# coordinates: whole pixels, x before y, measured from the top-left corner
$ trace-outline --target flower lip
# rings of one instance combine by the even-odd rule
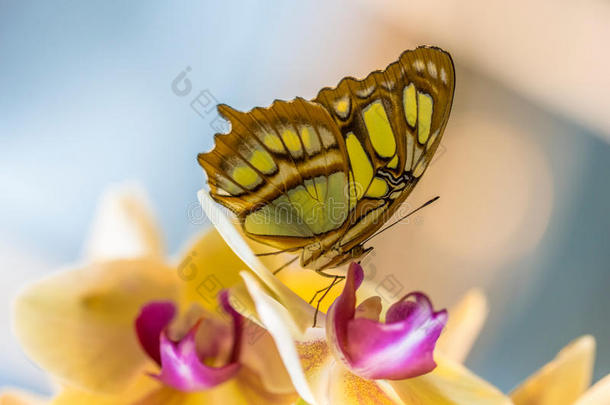
[[[363,280],[363,269],[358,263],[352,263],[349,268],[346,283],[343,291],[329,309],[327,317],[327,338],[334,352],[353,373],[367,379],[388,379],[395,380],[415,377],[432,371],[436,366],[433,357],[433,352],[438,338],[447,321],[447,314],[445,310],[435,312],[430,301],[426,295],[420,292],[410,293],[394,304],[387,311],[385,324],[369,317],[358,317],[357,313],[364,312],[356,308],[356,292]],[[371,305],[368,300],[361,305]]]
[[[183,337],[173,341],[168,335],[169,327],[176,313],[175,303],[169,302],[152,302],[144,306],[135,322],[136,332],[139,340],[146,353],[161,366],[161,373],[151,375],[167,385],[178,390],[188,392],[205,390],[216,386],[234,377],[240,370],[239,356],[243,329],[243,317],[230,306],[228,291],[222,291],[219,295],[219,299],[222,309],[231,316],[232,334],[231,350],[226,364],[219,366],[209,365],[218,354],[218,350],[210,349],[218,346],[215,342],[206,342],[205,349],[198,348],[197,335],[202,326],[202,318],[194,324]],[[220,330],[207,331],[206,335],[221,337],[224,331]],[[214,328],[215,324],[211,322],[210,327]]]
[[[136,334],[141,345],[144,350],[157,364],[161,365],[160,344],[160,339],[162,333],[174,318],[176,313],[176,308],[173,302],[167,301],[159,301],[146,304],[141,310],[139,315],[136,320],[135,324]]]

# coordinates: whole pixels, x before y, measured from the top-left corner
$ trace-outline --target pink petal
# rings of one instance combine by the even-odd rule
[[[432,304],[429,299],[424,293],[418,292],[412,292],[405,296],[400,300],[392,305],[388,310],[386,316],[386,323],[400,322],[408,318],[412,319],[413,321],[418,320],[422,321],[434,314]],[[409,301],[407,300],[413,296],[414,301]]]
[[[227,291],[222,291],[219,297],[221,306],[232,317],[233,335],[232,348],[230,358],[226,365],[218,367],[208,365],[210,358],[201,358],[201,354],[197,351],[196,337],[198,329],[202,324],[198,321],[180,341],[174,342],[168,338],[165,330],[161,335],[161,373],[155,377],[167,385],[176,389],[189,392],[205,390],[216,386],[234,377],[238,372],[241,366],[238,360],[243,330],[243,317],[232,308],[229,302],[229,296]],[[208,327],[215,327],[211,323]],[[223,329],[217,332],[222,333]]]
[[[230,359],[229,362],[237,362],[241,348],[244,326],[244,320],[243,316],[236,311],[231,305],[229,301],[229,293],[227,290],[223,290],[219,295],[219,299],[224,311],[230,315],[232,319],[233,333],[233,337],[234,341]]]
[[[176,306],[171,302],[165,301],[161,302],[152,302],[144,306],[141,310],[135,322],[135,327],[137,336],[142,347],[148,355],[160,365],[161,364],[160,347],[160,337],[163,330],[170,324],[176,313]]]
[[[344,290],[328,311],[327,322],[327,337],[333,350],[353,373],[367,379],[403,379],[415,377],[432,371],[436,365],[432,356],[436,342],[447,320],[447,311],[434,312],[428,297],[421,293],[412,293],[388,309],[386,317],[387,324],[374,320],[355,316],[356,291],[363,279],[363,270],[357,263],[351,263]],[[405,301],[412,297],[414,301]]]
[[[155,377],[165,384],[178,390],[190,392],[204,390],[214,387],[228,380],[237,374],[241,365],[236,362],[230,363],[221,367],[212,367],[207,365],[202,362],[197,353],[195,339],[196,330],[199,326],[198,322],[180,342],[172,342],[164,332],[161,336],[161,360],[162,366],[161,373]]]
[[[425,374],[433,370],[436,366],[433,357],[434,349],[438,338],[447,321],[447,314],[444,310],[436,313],[426,308],[429,302],[426,296],[422,295],[416,300],[416,307],[409,307],[410,310],[403,319],[384,324],[366,319],[357,319],[350,321],[348,327],[349,343],[346,349],[352,361],[351,366],[354,372],[363,377],[373,379],[389,379],[396,380],[410,378]]]
[[[364,273],[362,267],[358,264],[354,262],[349,265],[348,273],[343,292],[336,299],[329,309],[327,315],[326,326],[327,340],[331,343],[330,346],[333,350],[335,354],[342,358],[346,355],[342,348],[347,346],[348,342],[347,329],[348,322],[355,317],[356,293],[364,278]]]

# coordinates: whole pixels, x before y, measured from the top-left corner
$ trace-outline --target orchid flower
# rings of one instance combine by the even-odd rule
[[[474,311],[462,306],[457,324],[450,325],[452,333],[464,341],[464,347],[457,348],[446,340],[443,345],[453,353],[447,357],[433,350],[447,319],[446,311],[434,311],[428,298],[422,293],[410,294],[392,305],[385,314],[385,323],[380,322],[381,301],[379,297],[368,298],[357,305],[357,290],[361,287],[363,276],[362,268],[355,263],[350,267],[343,291],[334,301],[327,313],[320,316],[326,328],[312,328],[313,313],[302,298],[286,292],[284,284],[279,285],[269,269],[252,251],[251,242],[247,241],[238,226],[202,191],[199,196],[205,212],[234,251],[254,272],[242,272],[247,291],[252,300],[250,310],[255,311],[257,318],[273,336],[293,382],[302,399],[312,404],[398,404],[419,403],[458,404],[510,404],[511,400],[490,385],[472,374],[457,362],[462,360],[479,330],[486,312],[484,300],[476,293],[469,295],[468,303]],[[243,291],[235,290],[234,295],[242,296]],[[464,319],[463,328],[458,323]]]
[[[387,311],[385,324],[379,321],[382,308],[380,296],[371,297],[356,307],[356,291],[360,286],[364,278],[364,272],[361,266],[355,262],[350,265],[344,290],[329,309],[326,320],[326,339],[337,359],[341,360],[347,369],[358,376],[368,379],[381,379],[402,380],[426,374],[436,367],[433,357],[435,345],[447,321],[447,310],[435,312],[429,299],[425,294],[417,292],[408,294],[391,306]]]
[[[511,397],[515,405],[601,405],[610,404],[610,375],[608,375],[590,387],[592,378],[595,352],[595,339],[590,336],[583,336],[570,344],[560,351],[554,360],[547,364],[529,378],[512,392]]]
[[[210,198],[209,194],[204,190],[200,190],[198,196],[202,207],[208,218],[238,259],[248,267],[262,284],[265,291],[281,303],[289,312],[294,321],[294,333],[298,335],[303,333],[312,323],[316,310],[304,300],[311,298],[314,292],[328,286],[328,279],[324,279],[312,271],[305,271],[297,265],[284,267],[287,259],[282,255],[257,256],[253,251],[259,252],[264,246],[245,236],[240,227],[226,210]],[[448,339],[441,336],[439,343],[448,357],[459,362],[463,361],[482,327],[488,311],[485,297],[479,290],[473,289],[467,293],[459,306],[453,309],[447,327],[453,337]],[[243,286],[232,289],[232,295],[238,297],[250,314],[256,313],[253,303]],[[328,310],[328,303],[333,302],[339,291],[334,288],[327,295],[320,308],[324,310]],[[367,284],[363,284],[358,292],[363,297],[372,295],[375,291]],[[275,276],[272,271],[280,267],[285,268]],[[318,317],[323,325],[325,313],[320,313]]]
[[[225,404],[270,403],[293,403],[297,396],[270,335],[235,310],[240,304],[222,288],[230,286],[246,266],[234,255],[215,231],[211,230],[196,240],[176,266],[164,260],[154,222],[142,200],[131,193],[111,193],[102,204],[88,248],[88,263],[50,276],[24,289],[15,302],[14,329],[26,353],[59,381],[63,389],[53,400],[52,404],[168,404],[221,403]]]
[[[340,296],[335,300],[326,314],[326,328],[309,328],[301,339],[291,334],[292,317],[280,303],[267,294],[256,279],[249,273],[242,274],[262,322],[274,337],[301,398],[312,404],[368,404],[372,403],[391,404],[428,403],[467,404],[511,404],[510,400],[494,388],[469,372],[460,365],[434,352],[435,343],[447,319],[446,311],[434,311],[429,300],[424,294],[414,293],[392,305],[386,313],[385,324],[379,321],[381,306],[379,297],[369,298],[356,306],[355,294],[363,277],[362,268],[356,264],[351,264],[345,286]]]

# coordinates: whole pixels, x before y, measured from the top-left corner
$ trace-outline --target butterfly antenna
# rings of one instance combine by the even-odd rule
[[[405,219],[414,214],[425,207],[433,203],[438,200],[441,196],[436,196],[412,211],[397,220],[391,224],[385,227],[374,234],[361,243],[362,245],[369,241],[375,237],[391,228]]]
[[[299,256],[296,256],[284,264],[274,271],[273,272],[274,275],[278,274],[279,272],[291,264],[299,258]]]

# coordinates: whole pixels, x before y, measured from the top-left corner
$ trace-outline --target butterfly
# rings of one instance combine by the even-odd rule
[[[335,88],[323,88],[312,101],[298,97],[290,101],[275,100],[269,108],[257,107],[247,112],[241,112],[221,103],[217,111],[232,125],[229,134],[215,134],[215,146],[210,152],[198,154],[198,161],[207,174],[211,197],[234,213],[246,235],[252,239],[285,252],[300,252],[300,266],[318,271],[335,267],[362,257],[372,249],[362,246],[395,212],[411,192],[425,171],[439,145],[451,110],[455,84],[454,66],[449,53],[434,47],[420,47],[405,52],[383,71],[374,71],[362,80],[345,76]]]

